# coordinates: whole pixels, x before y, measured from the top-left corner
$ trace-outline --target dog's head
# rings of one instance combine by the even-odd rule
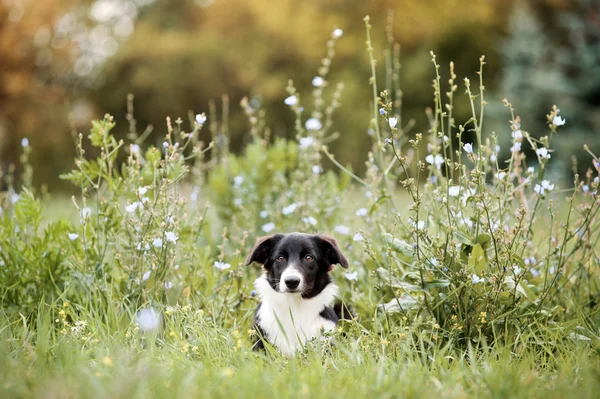
[[[262,264],[266,272],[267,279],[273,289],[278,292],[294,294],[300,294],[305,298],[311,298],[320,293],[331,281],[328,274],[332,269],[334,264],[339,264],[345,268],[348,268],[348,261],[341,252],[334,238],[323,235],[312,235],[300,233],[291,233],[289,234],[278,234],[260,238],[246,260],[246,265],[256,262]]]

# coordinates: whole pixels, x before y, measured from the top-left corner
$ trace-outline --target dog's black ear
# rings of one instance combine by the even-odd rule
[[[254,262],[256,262],[264,265],[267,260],[272,249],[283,237],[280,233],[275,235],[262,237],[258,239],[254,247],[249,254],[246,259],[245,266],[249,265]]]
[[[333,237],[325,235],[316,236],[320,241],[321,248],[326,257],[327,261],[330,265],[339,264],[344,268],[348,268],[348,262],[338,246],[337,241]]]

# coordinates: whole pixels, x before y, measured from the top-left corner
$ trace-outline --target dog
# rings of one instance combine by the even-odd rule
[[[348,311],[342,312],[343,307],[338,304],[331,306],[338,293],[338,288],[329,275],[336,263],[347,269],[348,261],[339,248],[335,239],[325,235],[313,235],[301,233],[277,234],[259,239],[246,260],[246,266],[256,262],[263,265],[264,272],[254,283],[257,293],[262,301],[255,310],[253,350],[264,350],[264,340],[274,345],[286,356],[293,355],[297,350],[302,349],[307,341],[322,335],[322,331],[332,331]]]

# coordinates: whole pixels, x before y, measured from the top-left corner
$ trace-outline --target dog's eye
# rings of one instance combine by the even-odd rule
[[[281,255],[278,255],[280,256],[277,256],[276,261],[278,262],[282,262],[286,259]]]
[[[311,255],[307,255],[306,254],[305,259],[307,262],[311,262],[314,261],[314,257]]]

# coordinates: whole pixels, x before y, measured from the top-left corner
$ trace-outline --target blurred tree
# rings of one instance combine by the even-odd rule
[[[561,114],[568,121],[555,139],[555,147],[560,149],[553,158],[555,169],[565,168],[564,173],[571,169],[571,156],[575,154],[581,159],[589,160],[589,155],[585,154],[582,147],[585,142],[599,153],[600,145],[596,137],[600,132],[600,2],[588,0],[549,1],[546,7],[540,7],[540,2],[522,3],[514,9],[510,19],[510,33],[502,48],[505,67],[500,82],[500,94],[511,102],[523,120],[522,127],[536,137],[549,134],[545,115],[555,103],[561,110]],[[504,123],[504,142],[510,139],[508,123]],[[581,162],[583,172],[590,162]],[[507,114],[504,110],[504,116],[499,119],[507,120]],[[537,6],[534,12],[533,3]]]

